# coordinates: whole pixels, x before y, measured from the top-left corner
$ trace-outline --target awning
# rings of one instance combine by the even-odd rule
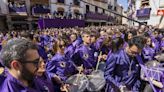
[[[146,8],[138,10],[137,9],[136,17],[149,17],[150,16],[151,8]]]

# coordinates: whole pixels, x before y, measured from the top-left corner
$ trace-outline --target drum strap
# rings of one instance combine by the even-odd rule
[[[140,55],[137,55],[136,58],[139,64],[143,70],[148,80],[148,81],[150,84],[154,92],[157,92],[151,80],[150,81],[150,77],[149,77],[144,65],[144,64]]]

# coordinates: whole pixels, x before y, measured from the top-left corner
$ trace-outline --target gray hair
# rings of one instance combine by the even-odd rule
[[[10,63],[14,60],[19,60],[19,62],[23,62],[23,60],[26,59],[25,54],[26,56],[26,51],[30,49],[34,49],[38,50],[37,47],[37,45],[26,39],[18,38],[14,38],[16,39],[12,39],[8,41],[6,45],[2,48],[0,57],[2,60],[2,62],[6,67],[11,68],[10,65]]]

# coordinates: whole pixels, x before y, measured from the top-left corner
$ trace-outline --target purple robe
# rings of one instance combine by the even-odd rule
[[[76,72],[75,70],[75,66],[73,65],[72,61],[68,61],[70,60],[68,59],[63,55],[59,54],[61,53],[56,53],[55,57],[54,55],[53,58],[48,62],[47,67],[47,72],[49,77],[52,78],[55,76],[53,75],[57,75],[62,79],[60,80],[64,81],[70,76]]]
[[[112,54],[108,57],[106,64],[105,73],[104,75],[107,83],[107,91],[105,92],[119,92],[118,89],[119,91],[119,86],[124,85],[126,85],[127,88],[133,92],[139,92],[140,86],[140,66],[139,66],[137,61],[135,60],[137,59],[131,59],[123,49],[120,50],[114,53],[110,53]]]
[[[53,84],[45,72],[42,76],[38,76],[35,78],[35,82],[38,86],[39,84],[41,88],[39,89],[43,92],[54,92]]]
[[[22,82],[21,82],[15,78],[10,74],[8,73],[6,78],[3,83],[0,87],[0,92],[41,92],[40,89],[41,88],[34,83],[33,84],[31,87],[27,87],[22,84]]]
[[[76,49],[75,53],[72,57],[72,59],[77,66],[81,66],[83,63],[84,68],[87,69],[92,69],[96,66],[96,62],[94,57],[94,53],[93,49],[90,48],[90,46],[86,46],[83,44],[82,44]]]
[[[153,60],[155,55],[155,51],[154,48],[153,48],[149,46],[145,46],[142,51],[143,56],[144,60],[145,61],[149,61]]]

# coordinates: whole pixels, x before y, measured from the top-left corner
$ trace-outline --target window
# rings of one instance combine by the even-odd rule
[[[89,5],[86,5],[86,12],[89,12],[90,10],[90,9]]]
[[[114,8],[114,11],[118,10],[117,9],[116,5]]]
[[[64,3],[66,1],[64,0],[58,0],[58,3]]]
[[[160,8],[164,8],[164,0],[160,0],[159,5]]]
[[[80,4],[79,0],[73,0],[74,4],[75,5],[80,6]]]
[[[141,0],[141,7],[144,8],[148,6],[150,6],[149,1],[150,0]]]
[[[103,14],[105,14],[105,10],[103,8]]]
[[[108,9],[112,9],[113,6],[112,5],[108,5]]]
[[[98,10],[98,7],[96,5],[95,7],[95,11],[97,14]]]

